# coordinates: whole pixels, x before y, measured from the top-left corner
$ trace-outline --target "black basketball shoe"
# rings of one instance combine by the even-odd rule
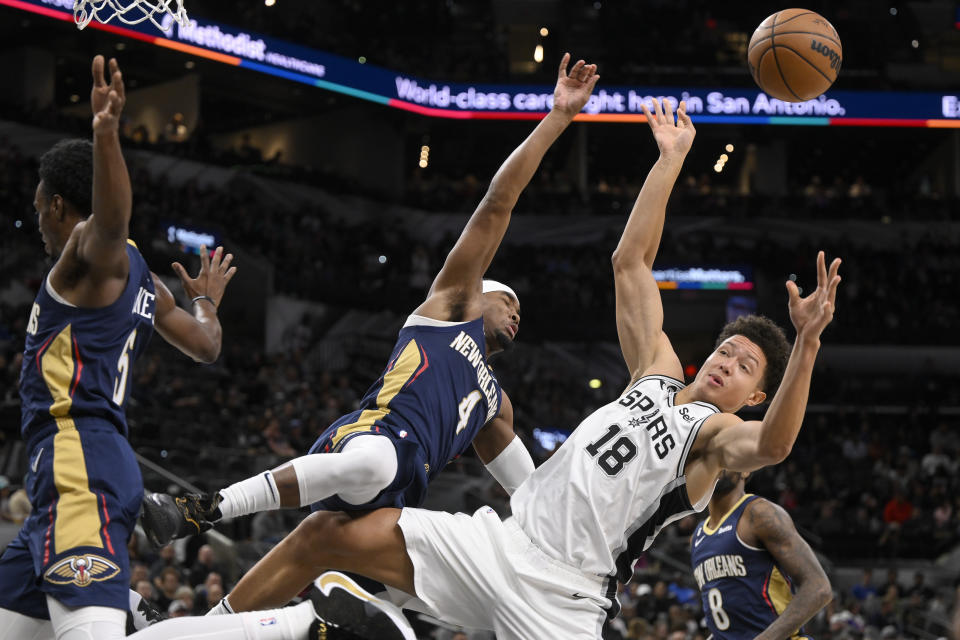
[[[332,571],[323,574],[314,583],[309,595],[318,618],[311,627],[310,640],[352,638],[359,640],[417,640],[414,632],[398,607],[367,592],[349,577],[341,573]],[[329,635],[334,632],[354,634],[352,636],[340,635]]]
[[[153,493],[145,495],[142,504],[140,523],[150,543],[156,547],[165,546],[173,540],[204,532],[213,527],[213,522],[219,515],[219,503],[221,499],[219,494],[188,494],[176,498],[167,494]]]

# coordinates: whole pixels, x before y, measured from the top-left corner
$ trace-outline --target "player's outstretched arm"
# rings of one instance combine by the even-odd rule
[[[829,580],[809,545],[798,533],[791,518],[781,507],[763,499],[757,499],[747,506],[744,516],[748,527],[745,534],[769,552],[782,572],[788,576],[796,588],[796,592],[788,606],[772,624],[758,636],[756,640],[784,640],[790,637],[832,599],[832,592]]]
[[[649,172],[630,215],[619,243],[612,258],[615,277],[617,329],[623,355],[633,381],[648,371],[681,377],[680,364],[663,332],[663,310],[659,291],[652,274],[652,268],[663,230],[666,205],[696,132],[686,110],[686,102],[680,102],[676,120],[669,100],[662,104],[655,99],[653,112],[644,104],[643,109],[660,151],[660,156]]]
[[[714,459],[718,468],[744,472],[783,461],[789,454],[800,430],[807,404],[813,367],[820,347],[820,336],[833,317],[837,289],[841,279],[838,272],[842,260],[835,258],[827,270],[824,252],[820,251],[817,257],[817,289],[802,299],[796,284],[790,280],[786,283],[789,299],[789,313],[797,334],[781,384],[762,421],[743,421],[731,414],[719,414],[708,419],[704,426],[711,430],[707,455]]]
[[[166,341],[198,362],[211,363],[216,360],[221,350],[222,330],[217,314],[217,310],[227,285],[236,272],[236,267],[231,267],[233,254],[223,255],[223,248],[218,246],[211,259],[204,245],[201,249],[201,268],[196,278],[191,278],[179,262],[173,263],[172,267],[179,277],[186,294],[192,301],[191,308],[192,314],[177,306],[174,296],[157,276],[153,275],[156,291],[156,329]]]
[[[533,459],[520,438],[516,434],[513,427],[513,409],[512,404],[504,391],[502,395],[502,406],[500,414],[483,427],[474,439],[473,444],[475,451],[495,480],[511,495],[535,469]]]
[[[596,73],[596,66],[580,60],[567,72],[570,55],[565,54],[560,64],[552,109],[525,140],[505,161],[495,175],[487,191],[446,260],[430,289],[430,296],[447,291],[480,291],[481,279],[489,266],[507,229],[513,209],[521,193],[531,179],[548,149],[586,104],[599,77]]]
[[[130,179],[120,146],[119,133],[119,120],[125,101],[125,90],[121,72],[115,59],[109,61],[109,85],[105,80],[103,56],[97,55],[92,62],[93,86],[91,92],[91,105],[93,113],[93,169],[92,214],[81,229],[77,248],[79,258],[93,267],[93,275],[115,276],[126,269],[126,244],[132,205],[132,193]]]

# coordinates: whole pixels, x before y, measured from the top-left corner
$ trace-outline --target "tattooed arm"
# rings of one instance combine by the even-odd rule
[[[792,520],[783,508],[764,499],[756,499],[747,507],[740,524],[747,527],[738,527],[738,532],[746,544],[767,549],[782,572],[789,578],[798,590],[787,607],[773,623],[756,638],[760,640],[780,640],[788,638],[831,600],[832,593],[829,581],[811,548],[798,533]]]

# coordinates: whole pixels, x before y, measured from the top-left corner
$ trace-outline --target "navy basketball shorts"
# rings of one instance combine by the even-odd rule
[[[49,619],[46,603],[48,594],[68,607],[101,606],[126,610],[129,605],[129,564],[127,544],[135,525],[143,495],[142,477],[133,452],[127,440],[113,426],[96,424],[79,430],[68,425],[37,442],[30,452],[26,489],[33,509],[18,535],[0,558],[0,606],[34,618]]]
[[[419,506],[425,500],[429,469],[423,449],[409,429],[400,428],[381,420],[364,420],[363,411],[357,411],[342,417],[325,430],[309,450],[310,454],[338,452],[353,438],[371,434],[389,438],[395,445],[398,461],[397,474],[392,483],[370,502],[362,505],[354,505],[346,502],[335,495],[310,505],[313,511],[353,511],[389,507]]]

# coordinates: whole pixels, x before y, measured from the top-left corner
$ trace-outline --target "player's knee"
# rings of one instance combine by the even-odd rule
[[[54,633],[57,640],[122,640],[125,634],[126,611],[107,607],[93,606],[73,608],[63,605],[53,597],[48,596],[47,601]]]
[[[348,530],[352,518],[341,512],[334,512],[318,511],[305,518],[290,537],[291,542],[297,546],[295,552],[297,557],[307,559],[319,565],[327,565],[329,557],[334,556],[347,555],[353,551],[351,544],[351,537]]]
[[[363,447],[345,452],[350,457],[350,463],[344,479],[344,488],[338,492],[339,497],[348,503],[356,505],[362,505],[372,500],[393,482],[397,474],[398,466],[396,451],[393,444],[388,438],[379,437],[369,437],[362,443]]]
[[[397,472],[397,463],[395,453],[392,459],[385,458],[368,459],[357,469],[358,475],[358,480],[362,480],[362,484],[372,489],[379,491],[390,485],[393,481]]]

